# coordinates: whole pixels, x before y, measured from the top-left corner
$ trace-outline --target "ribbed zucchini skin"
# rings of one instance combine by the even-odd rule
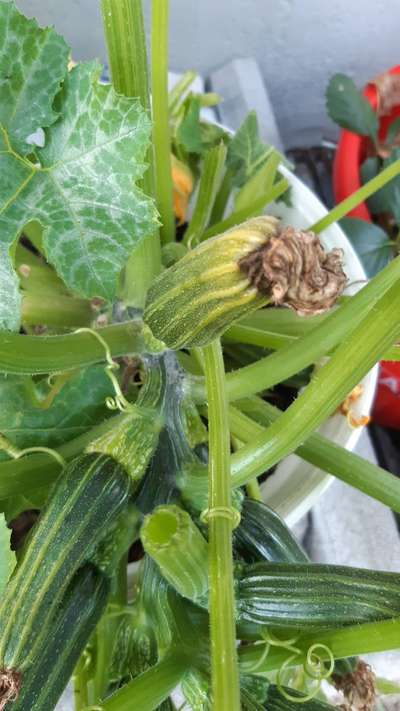
[[[188,253],[174,265],[160,274],[149,288],[144,314],[144,320],[156,338],[166,343],[169,348],[176,349],[185,346],[203,346],[217,337],[236,320],[266,303],[268,299],[259,293],[239,267],[240,260],[265,243],[269,237],[276,233],[278,223],[274,217],[265,217],[250,220],[219,236],[209,239]]]
[[[296,628],[332,628],[393,618],[400,614],[400,574],[345,567],[314,564],[302,564],[258,563],[243,567],[237,589],[237,610],[239,619],[259,624]]]
[[[264,706],[269,711],[299,711],[299,707],[305,711],[328,711],[334,708],[330,705],[315,699],[304,702],[302,701],[290,701],[283,696],[276,685],[271,684],[268,689],[268,694]],[[300,700],[304,695],[293,689],[285,687],[285,691],[291,696],[296,697]]]
[[[89,560],[94,547],[107,532],[109,527],[127,504],[130,491],[130,480],[124,469],[107,455],[85,454],[72,461],[63,472],[56,483],[48,504],[35,527],[29,540],[18,568],[8,585],[0,609],[0,667],[10,668],[23,672],[46,638],[51,634],[49,623],[56,611],[75,573],[84,562]]]
[[[307,556],[279,515],[263,503],[246,498],[243,503],[241,514],[241,523],[234,533],[234,545],[236,550],[249,563],[264,560],[270,562],[308,562]]]
[[[7,704],[6,711],[27,711],[31,709],[37,711],[52,711],[68,682],[79,658],[106,605],[110,587],[110,580],[92,564],[85,564],[74,576],[63,598],[60,606],[51,620],[51,633],[43,640],[41,649],[37,651],[34,661],[23,673],[20,692],[17,701]]]
[[[288,695],[295,697],[299,701],[290,701],[283,696],[276,685],[272,684],[268,687],[266,700],[261,703],[255,699],[245,690],[241,692],[242,711],[264,711],[264,709],[268,711],[299,711],[300,708],[304,711],[332,711],[334,707],[318,700],[313,699],[305,702],[301,700],[304,695],[297,691],[291,688],[284,688]]]

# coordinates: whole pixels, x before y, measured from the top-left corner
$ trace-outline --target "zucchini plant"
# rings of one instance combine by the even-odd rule
[[[400,633],[400,574],[312,564],[278,515],[262,502],[260,478],[292,452],[400,512],[400,480],[314,432],[381,357],[399,358],[395,344],[400,335],[400,257],[396,258],[354,296],[340,299],[347,280],[340,250],[325,251],[323,230],[400,174],[400,161],[393,162],[319,221],[301,231],[263,214],[273,201],[291,199],[288,183],[281,170],[282,156],[259,139],[256,116],[251,112],[235,135],[203,119],[202,107],[216,103],[218,96],[190,92],[195,73],[188,71],[168,94],[168,0],[153,0],[148,64],[141,0],[100,0],[111,80],[103,82],[99,63],[69,63],[69,47],[53,28],[43,28],[20,14],[12,0],[0,0],[0,643],[0,709],[8,711],[51,711],[71,679],[75,711],[176,710],[177,687],[189,709],[205,710],[331,708],[320,687],[324,679],[338,687],[342,660],[347,660],[345,690],[355,685],[358,655],[397,647]],[[272,404],[275,387],[282,391],[293,378],[304,387],[284,412]]]

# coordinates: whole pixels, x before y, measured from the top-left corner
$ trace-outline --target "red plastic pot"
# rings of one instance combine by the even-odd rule
[[[333,190],[336,204],[342,201],[361,186],[360,167],[366,156],[368,139],[346,130],[341,130],[333,167]],[[400,363],[384,361],[380,365],[380,370],[375,401],[372,413],[372,417],[375,422],[384,426],[400,429]],[[400,115],[400,103],[392,108],[391,112],[379,119],[379,139],[384,140],[388,127],[392,121]],[[378,91],[375,84],[368,83],[362,93],[376,112],[378,105]],[[366,204],[362,203],[348,213],[350,217],[355,217],[371,223],[372,219]],[[400,74],[400,66],[395,66],[388,71],[389,74]]]

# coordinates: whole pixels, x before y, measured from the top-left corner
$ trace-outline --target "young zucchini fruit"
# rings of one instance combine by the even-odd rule
[[[41,649],[36,655],[35,662],[22,674],[17,701],[7,703],[6,709],[12,711],[27,711],[31,709],[37,711],[52,711],[68,682],[78,661],[79,657],[105,608],[110,589],[110,580],[94,566],[88,562],[79,570],[72,580],[52,621],[51,632],[42,642]]]
[[[245,690],[242,694],[242,707],[243,711],[264,711],[265,708],[269,711],[299,711],[300,708],[303,711],[332,711],[333,707],[326,703],[316,699],[306,700],[304,695],[290,688],[284,690],[295,700],[291,701],[281,693],[276,685],[272,684],[268,687],[266,700],[261,704],[255,700]]]
[[[327,254],[315,234],[281,226],[275,217],[264,216],[252,219],[218,236],[205,241],[156,278],[149,290],[143,319],[155,337],[173,349],[192,346],[203,346],[220,336],[231,324],[246,314],[268,303],[290,306],[300,313],[311,314],[322,312],[332,305],[345,286],[346,279],[341,266],[341,251],[336,249]]]
[[[237,553],[243,557],[246,562],[251,563],[263,560],[270,562],[292,562],[296,563],[308,562],[307,556],[279,515],[263,503],[255,500],[245,498],[241,510],[241,521],[239,527],[234,532],[234,545]]]
[[[131,485],[129,475],[111,457],[101,454],[84,454],[68,464],[56,484],[48,504],[29,538],[21,560],[7,587],[0,609],[0,668],[3,673],[18,673],[22,678],[31,665],[37,663],[37,657],[45,641],[51,638],[54,617],[76,572],[85,562],[90,561],[94,547],[108,531],[110,527],[127,506]]]
[[[389,619],[400,616],[400,574],[338,566],[314,564],[258,563],[244,567],[239,576],[236,594],[238,619],[258,624],[301,629],[322,628],[326,629]]]

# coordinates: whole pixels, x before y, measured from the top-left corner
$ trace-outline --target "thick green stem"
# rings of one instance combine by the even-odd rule
[[[120,606],[123,610],[127,603],[127,554],[124,553],[116,571],[113,583],[113,588],[108,601],[110,606],[105,611],[96,628],[94,637],[95,645],[95,670],[92,681],[91,689],[95,703],[100,703],[107,691],[111,681],[110,676],[110,654],[115,648],[115,641],[120,625],[120,617],[113,612],[116,606]]]
[[[74,707],[75,711],[83,711],[89,705],[88,688],[87,659],[84,653],[79,660],[74,672],[72,679],[73,685],[73,689]]]
[[[135,708],[141,711],[153,711],[172,693],[190,667],[190,663],[187,658],[170,652],[160,662],[125,685],[102,703],[102,711],[131,711]]]
[[[362,378],[400,334],[399,310],[400,306],[400,283],[397,283],[380,298],[374,309],[373,318],[368,314],[346,340],[338,347],[328,363],[321,368],[297,399],[268,429],[266,433],[234,454],[231,461],[234,487],[242,485],[270,468],[285,456],[292,452],[331,414],[351,390]]]
[[[397,160],[378,174],[359,189],[351,194],[350,196],[334,207],[329,213],[308,228],[317,234],[328,228],[332,224],[336,222],[342,218],[358,205],[364,201],[400,173],[400,160]]]
[[[23,293],[21,312],[21,320],[23,324],[30,325],[44,325],[59,328],[75,328],[90,325],[95,315],[89,301],[82,299],[77,299],[62,295],[43,293]]]
[[[34,253],[25,247],[21,243],[17,243],[15,253],[15,266],[19,276],[20,286],[23,290],[32,294],[47,294],[67,296],[72,296],[62,281],[57,275],[53,268],[45,262],[44,258]]]
[[[302,444],[296,450],[296,454],[313,465],[331,474],[368,495],[388,506],[393,510],[400,513],[400,482],[399,478],[357,455],[332,442],[319,434],[314,433]],[[244,442],[249,444],[267,431],[261,425],[268,426],[279,418],[282,413],[272,405],[258,398],[253,398],[236,403],[242,412],[232,406],[229,409],[229,416],[231,432],[241,437]]]
[[[203,169],[200,181],[197,199],[193,214],[184,236],[184,243],[193,246],[199,241],[209,222],[212,209],[221,180],[222,173],[225,163],[227,150],[225,145],[222,143],[207,152],[204,162]]]
[[[175,221],[173,209],[173,197],[171,170],[171,143],[169,121],[168,90],[168,30],[169,0],[152,0],[151,49],[151,74],[154,154],[157,203],[161,218],[161,238],[163,242],[175,241]]]
[[[146,517],[141,532],[141,539],[145,550],[158,565],[165,579],[183,596],[195,601],[207,594],[208,586],[207,570],[208,556],[208,544],[188,513],[179,507],[174,505],[156,507],[152,514]]]
[[[320,359],[324,355],[328,353],[347,337],[363,317],[367,317],[368,330],[372,323],[377,326],[375,316],[371,316],[379,299],[400,277],[400,256],[392,262],[354,296],[324,319],[319,325],[301,339],[250,365],[239,369],[226,376],[228,400],[233,400],[249,396],[267,389],[289,378]],[[205,398],[204,382],[197,380],[192,384],[192,393],[197,402],[203,402]]]
[[[150,116],[150,103],[146,43],[141,0],[102,0],[102,14],[112,82],[117,93],[130,97],[138,97],[146,111]],[[161,252],[159,234],[156,230],[153,234],[147,235],[143,241],[134,251],[129,259],[123,276],[122,297],[126,303],[140,307],[144,305],[145,296],[148,286],[161,269]],[[152,148],[150,146],[147,156],[149,167],[143,178],[142,185],[144,191],[147,195],[155,197],[155,186]]]
[[[0,332],[0,372],[25,375],[42,374],[65,371],[83,367],[106,360],[105,347],[89,332],[76,333],[60,336],[33,336],[23,335],[7,332]],[[144,352],[145,348],[141,333],[142,325],[140,321],[132,321],[111,326],[97,330],[108,346],[113,357],[132,354],[139,354]]]
[[[302,636],[295,642],[295,647],[301,650],[304,656],[298,656],[292,663],[297,666],[305,657],[312,644],[325,645],[329,648],[336,659],[372,653],[398,649],[400,636],[400,618],[378,622],[346,627],[326,632],[320,631]],[[294,653],[280,648],[272,647],[264,661],[260,662],[262,646],[250,645],[240,649],[240,664],[244,672],[249,673],[252,666],[258,664],[255,674],[262,674],[279,669],[284,661]],[[324,649],[319,646],[318,655],[324,658]]]
[[[223,356],[219,339],[203,349],[209,414],[209,515],[209,573],[209,599],[212,681],[214,708],[232,711],[240,711],[240,698],[236,646],[234,589],[233,582],[232,521],[222,514],[231,510],[230,470],[230,448],[227,403],[225,389]]]

